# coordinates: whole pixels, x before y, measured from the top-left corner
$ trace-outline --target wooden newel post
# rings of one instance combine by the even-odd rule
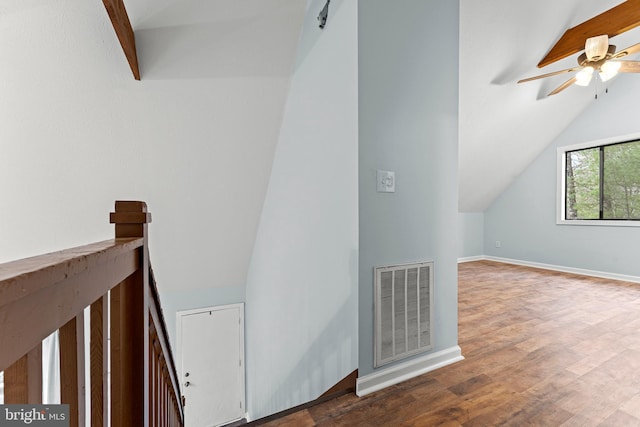
[[[151,215],[147,210],[147,206],[145,202],[139,201],[115,201],[115,212],[110,213],[110,223],[115,224],[115,238],[142,237],[147,238],[147,224],[151,222]]]
[[[115,224],[115,239],[124,238],[139,237],[144,239],[144,243],[140,250],[139,266],[135,272],[111,291],[111,372],[112,388],[111,423],[115,426],[149,426],[149,386],[148,382],[149,374],[148,358],[149,352],[149,266],[147,224],[151,222],[151,214],[147,212],[146,203],[139,201],[115,201],[115,211],[110,216],[110,222]]]

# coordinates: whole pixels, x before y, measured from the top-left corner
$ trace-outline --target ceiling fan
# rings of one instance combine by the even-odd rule
[[[611,79],[619,73],[640,73],[640,61],[623,61],[621,59],[629,55],[640,52],[640,43],[634,45],[620,51],[616,52],[616,47],[608,43],[608,35],[602,35],[586,39],[585,50],[577,59],[579,66],[519,80],[518,83],[522,83],[530,81],[562,74],[577,72],[574,76],[549,93],[549,96],[556,94],[564,90],[573,84],[581,86],[588,86],[592,79],[594,72],[598,74],[600,80],[604,82]]]

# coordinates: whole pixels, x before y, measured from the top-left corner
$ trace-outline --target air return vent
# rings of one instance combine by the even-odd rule
[[[378,367],[387,363],[430,350],[433,346],[432,340],[433,310],[433,262],[419,263],[375,268],[375,349],[374,366]]]

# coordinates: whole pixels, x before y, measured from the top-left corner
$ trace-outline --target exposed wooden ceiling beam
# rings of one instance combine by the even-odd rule
[[[102,0],[124,52],[134,76],[135,80],[140,80],[140,75],[137,56],[134,33],[127,13],[125,7],[123,0]]]
[[[584,50],[586,38],[607,34],[610,38],[625,32],[640,25],[640,0],[628,0],[623,3],[596,16],[581,24],[567,30],[544,58],[539,62],[538,67],[540,68]]]

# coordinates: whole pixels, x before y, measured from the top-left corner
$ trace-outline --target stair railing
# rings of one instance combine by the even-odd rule
[[[152,220],[145,203],[136,201],[117,201],[109,220],[116,226],[114,239],[7,263],[0,265],[0,371],[4,371],[4,404],[42,404],[42,341],[54,331],[59,330],[61,403],[69,405],[70,426],[85,425],[85,404],[90,405],[91,426],[106,426],[109,418],[112,426],[184,426],[184,414],[174,362],[171,353],[159,299],[149,260],[147,225]],[[84,353],[84,309],[90,305],[90,355]],[[86,399],[85,369],[90,369],[90,398]],[[108,367],[108,352],[112,363]]]

